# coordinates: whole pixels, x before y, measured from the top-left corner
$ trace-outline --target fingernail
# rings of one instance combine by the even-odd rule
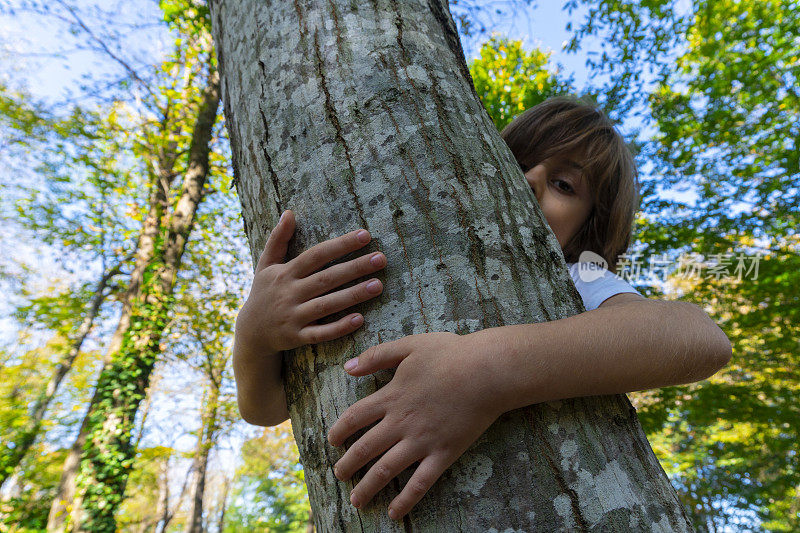
[[[377,253],[371,257],[370,262],[375,266],[380,266],[383,262],[383,255],[379,253]]]
[[[279,224],[285,219],[287,211],[284,211],[281,216],[279,220]]]
[[[358,363],[358,358],[354,358],[344,363],[344,368],[346,371],[350,371],[356,368]]]
[[[357,499],[354,494],[351,493],[350,501],[353,506],[355,507],[359,507],[359,503]]]
[[[393,520],[397,520],[397,511],[394,509],[389,509],[388,514],[389,518]]]
[[[366,287],[368,291],[376,293],[380,290],[380,285],[379,281],[375,280],[373,280],[368,283]]]
[[[351,323],[354,325],[358,325],[362,322],[362,318],[361,315],[357,315],[351,318]]]
[[[369,234],[368,232],[364,230],[360,230],[357,234],[358,239],[362,242],[365,243],[369,241]]]

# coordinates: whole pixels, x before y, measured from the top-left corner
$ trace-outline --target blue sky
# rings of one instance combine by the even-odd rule
[[[15,17],[0,14],[0,41],[3,50],[12,50],[21,54],[16,61],[21,70],[13,81],[27,80],[27,88],[36,95],[48,99],[55,100],[63,96],[65,91],[78,87],[81,75],[87,73],[97,75],[98,71],[108,70],[110,62],[104,57],[99,57],[90,52],[75,50],[71,36],[59,30],[59,25],[42,18],[18,13]],[[582,59],[578,55],[563,53],[562,48],[570,34],[564,29],[569,18],[560,6],[561,2],[542,2],[537,5],[518,11],[507,17],[492,16],[482,16],[495,32],[514,39],[522,39],[527,49],[538,47],[553,52],[552,61],[562,64],[566,73],[573,73],[578,84],[582,85],[587,79]],[[157,57],[167,49],[168,38],[161,28],[141,29],[129,35],[121,53],[126,57]],[[132,21],[159,20],[160,15],[155,2],[132,2],[115,4],[119,9],[119,19]],[[41,55],[63,48],[70,50],[67,61]],[[467,42],[462,40],[467,60],[477,57],[477,47],[470,48]],[[572,14],[573,20],[579,20],[584,10]],[[0,76],[8,76],[7,69]],[[139,53],[131,54],[136,49]]]
[[[568,54],[562,50],[571,36],[565,29],[568,20],[579,21],[585,16],[586,10],[582,9],[575,11],[571,16],[561,9],[562,2],[542,1],[527,9],[515,12],[510,16],[497,19],[498,24],[494,25],[494,31],[505,37],[522,40],[524,48],[528,50],[535,48],[552,52],[551,62],[563,65],[565,74],[575,74],[575,80],[578,85],[584,85],[587,80],[586,70],[580,54]],[[465,55],[468,60],[478,57],[478,49],[468,49],[465,44]]]

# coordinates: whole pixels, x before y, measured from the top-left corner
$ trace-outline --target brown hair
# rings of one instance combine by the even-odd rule
[[[592,194],[593,205],[586,222],[564,247],[563,251],[566,262],[577,262],[579,254],[585,250],[591,250],[606,259],[612,272],[616,270],[618,256],[626,252],[630,243],[635,211],[639,203],[639,187],[635,165],[632,154],[611,120],[595,105],[573,97],[560,96],[549,99],[523,112],[502,130],[501,136],[508,145],[524,172],[547,160],[573,158],[583,166],[582,174]]]

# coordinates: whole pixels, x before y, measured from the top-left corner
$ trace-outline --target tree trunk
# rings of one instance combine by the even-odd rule
[[[158,496],[155,514],[153,519],[154,531],[158,531],[159,524],[163,524],[161,531],[165,531],[169,521],[168,517],[169,509],[169,458],[165,457],[160,464],[158,482]]]
[[[224,484],[221,499],[221,508],[217,522],[217,533],[223,533],[225,528],[225,523],[227,507],[229,492],[231,482],[226,476]]]
[[[85,416],[78,434],[68,454],[63,467],[58,488],[51,505],[48,517],[47,529],[48,533],[60,533],[66,531],[69,524],[68,520],[76,509],[76,496],[76,490],[75,481],[79,472],[80,459],[83,448],[86,442],[87,420]],[[108,364],[104,363],[101,376]]]
[[[195,219],[197,209],[203,197],[203,189],[208,173],[208,162],[211,138],[219,101],[219,81],[216,71],[211,69],[192,135],[188,166],[183,181],[182,191],[172,210],[167,214],[163,232],[153,240],[152,261],[145,267],[139,287],[140,295],[131,300],[129,318],[120,340],[118,348],[112,355],[111,362],[102,372],[82,429],[85,440],[82,450],[77,488],[72,506],[74,516],[71,520],[77,531],[115,531],[114,514],[122,500],[125,486],[135,451],[131,445],[131,434],[135,416],[148,384],[151,371],[160,352],[161,337],[171,306],[172,292],[187,240]]]
[[[77,356],[80,352],[84,341],[93,327],[94,321],[106,296],[104,292],[110,279],[119,273],[120,265],[117,265],[103,274],[97,284],[87,313],[74,336],[69,350],[64,353],[54,369],[49,381],[41,391],[30,410],[30,415],[24,426],[20,428],[15,439],[11,442],[5,443],[0,451],[0,489],[6,481],[26,455],[39,433],[46,410],[59,388],[61,382],[71,368]]]
[[[195,453],[193,469],[195,478],[192,490],[192,510],[185,529],[186,533],[202,533],[203,529],[202,525],[204,492],[206,480],[207,467],[210,453],[214,445],[216,436],[220,393],[217,383],[212,379],[209,384],[209,393],[204,402],[201,426],[198,438],[198,446]]]
[[[363,226],[374,236],[365,254],[380,249],[388,257],[383,295],[359,306],[366,324],[352,336],[284,353],[286,395],[318,532],[397,530],[385,510],[413,473],[407,469],[361,511],[349,505],[349,487],[335,478],[331,467],[342,455],[324,436],[346,408],[390,381],[392,369],[365,378],[351,379],[341,369],[342,363],[370,346],[420,332],[445,331],[465,334],[484,328],[559,319],[585,310],[567,272],[562,252],[516,162],[474,92],[452,17],[444,0],[279,2],[211,1],[213,29],[223,81],[223,98],[232,147],[234,169],[254,264],[282,209],[292,208],[299,222],[286,261],[314,244]],[[692,529],[676,494],[651,449],[626,396],[619,395],[538,404],[504,413],[446,472],[401,524],[406,531],[502,530],[512,528],[526,531],[621,530],[687,531]],[[347,440],[348,447],[366,432],[366,428]],[[353,309],[332,316],[336,320]]]
[[[187,491],[188,483],[188,479],[192,471],[193,466],[189,470],[184,478],[180,493],[174,504],[170,505],[169,498],[169,486],[167,477],[169,469],[168,463],[165,470],[164,482],[166,487],[166,492],[160,492],[159,501],[160,518],[155,529],[156,533],[163,533],[167,531],[169,526],[177,511],[181,508],[184,497]]]
[[[142,284],[145,272],[154,260],[159,236],[163,230],[163,218],[169,207],[169,192],[176,175],[174,168],[176,160],[175,145],[174,141],[154,159],[157,165],[159,172],[151,176],[151,188],[148,200],[148,213],[143,222],[135,253],[134,265],[122,303],[122,309],[119,321],[111,340],[99,375],[104,375],[113,355],[120,349],[125,333],[129,328],[132,310],[131,303],[142,297]],[[72,515],[71,523],[77,523],[81,501],[77,494],[76,480],[79,470],[80,459],[87,436],[88,419],[85,415],[77,437],[66,458],[58,488],[52,502],[48,518],[47,531],[53,533],[65,531]]]

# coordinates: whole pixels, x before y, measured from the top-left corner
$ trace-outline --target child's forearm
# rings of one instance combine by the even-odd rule
[[[235,337],[233,352],[233,366],[237,390],[237,401],[240,413],[244,420],[251,424],[265,426],[275,426],[288,418],[284,387],[281,377],[281,368],[282,362],[280,353],[256,353],[249,349]]]
[[[731,355],[731,346],[725,334],[698,306],[685,302],[654,300],[640,300],[600,308],[563,319],[542,323],[505,326],[478,331],[467,336],[486,350],[497,363],[496,383],[502,388],[499,400],[510,410],[537,403],[575,397],[623,393],[699,381],[712,375],[727,363]]]

